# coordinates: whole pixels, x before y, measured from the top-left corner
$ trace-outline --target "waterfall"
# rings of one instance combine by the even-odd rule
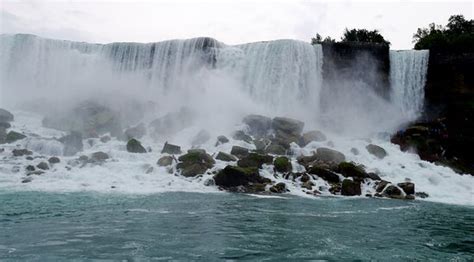
[[[429,54],[429,50],[407,50],[405,51],[390,51],[390,66],[391,98],[393,103],[398,106],[405,116],[412,120],[420,116],[422,112],[424,104],[424,87],[426,79]]]

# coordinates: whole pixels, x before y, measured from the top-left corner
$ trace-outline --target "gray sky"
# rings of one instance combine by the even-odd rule
[[[453,14],[462,14],[467,18],[472,19],[473,11],[473,2],[405,1],[309,1],[287,0],[273,1],[257,0],[249,1],[209,0],[205,1],[195,0],[134,1],[130,0],[74,1],[50,1],[46,0],[22,1],[0,0],[0,33],[29,33],[51,38],[104,43],[117,41],[154,42],[169,39],[210,36],[228,44],[233,44],[285,38],[307,41],[318,32],[322,35],[340,39],[344,28],[357,28],[378,29],[392,44],[392,49],[412,49],[412,36],[418,27],[426,27],[429,23],[446,24],[449,16]]]

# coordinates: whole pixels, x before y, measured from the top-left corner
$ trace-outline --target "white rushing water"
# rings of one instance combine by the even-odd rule
[[[408,118],[413,120],[420,116],[424,105],[424,86],[426,78],[429,55],[429,50],[406,50],[400,51],[390,50],[390,66],[391,98],[393,102],[397,105]]]
[[[319,112],[323,56],[321,46],[292,40],[281,40],[229,46],[210,38],[201,38],[144,44],[132,43],[93,44],[45,39],[28,35],[1,35],[0,40],[0,107],[10,108],[15,115],[12,129],[26,133],[29,137],[16,144],[1,145],[6,150],[0,153],[0,188],[21,190],[72,191],[90,190],[104,192],[149,193],[172,191],[217,192],[217,188],[204,185],[212,174],[194,179],[169,174],[167,168],[157,167],[156,163],[165,140],[181,145],[184,151],[192,147],[192,138],[202,129],[207,130],[213,138],[200,146],[212,155],[220,151],[229,152],[232,145],[240,145],[254,150],[255,145],[231,139],[231,143],[215,146],[215,137],[222,134],[231,137],[231,132],[239,127],[242,116],[253,113],[275,116],[289,116],[305,121],[305,131],[316,128],[327,133],[328,141],[313,142],[303,148],[293,147],[294,152],[308,156],[318,147],[331,147],[345,154],[348,160],[363,164],[369,171],[378,173],[382,178],[396,183],[411,180],[416,184],[417,190],[431,194],[429,200],[451,203],[472,204],[474,179],[470,176],[460,176],[449,169],[420,160],[416,154],[402,152],[385,137],[373,133],[380,131],[394,132],[393,127],[402,124],[399,111],[407,115],[402,119],[411,120],[419,114],[423,104],[423,87],[426,75],[428,54],[424,51],[390,52],[391,66],[392,102],[381,99],[366,100],[360,98],[375,96],[355,85],[350,96],[343,100],[345,105],[333,104],[347,112],[351,111],[351,119],[342,118],[341,111],[327,117],[332,126],[326,126],[319,121]],[[78,157],[61,157],[62,162],[56,165],[45,175],[35,177],[33,183],[21,184],[23,173],[18,171],[21,166],[43,162],[41,155],[61,155],[62,147],[54,138],[62,136],[64,132],[42,127],[43,112],[62,111],[90,97],[120,106],[132,100],[147,105],[147,114],[143,120],[133,118],[133,125],[140,121],[147,123],[154,119],[185,106],[195,115],[194,122],[167,136],[161,134],[157,137],[150,134],[139,140],[153,151],[147,154],[131,154],[126,151],[124,142],[115,139],[107,143],[101,143],[97,137],[85,141],[84,155],[103,150],[112,158],[102,165],[72,166],[71,171],[66,168]],[[35,151],[33,162],[9,158],[12,149],[25,147]],[[365,147],[370,143],[377,143],[389,153],[385,159],[379,159],[368,153]],[[299,181],[286,181],[292,194],[306,196]],[[262,175],[278,181],[283,178],[274,178],[271,166],[263,166]],[[327,183],[319,178],[314,183],[322,188],[323,195],[329,195]],[[218,161],[213,171],[226,166],[226,162]],[[292,159],[294,171],[301,171],[301,167]],[[373,193],[368,185],[364,185],[363,193]],[[355,132],[356,126],[368,132]],[[336,129],[343,129],[347,132],[331,132]],[[366,117],[374,118],[369,121],[361,121]],[[386,109],[398,106],[398,111]],[[354,154],[352,148],[356,148],[360,153]]]

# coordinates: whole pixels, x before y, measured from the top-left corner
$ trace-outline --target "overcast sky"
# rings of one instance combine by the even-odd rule
[[[287,38],[308,41],[317,33],[339,39],[345,27],[356,28],[378,29],[392,44],[393,49],[412,49],[412,36],[418,27],[425,27],[430,23],[446,24],[448,17],[452,14],[461,14],[472,20],[473,1],[456,2],[425,1],[421,2],[407,1],[380,1],[376,2],[350,1],[301,1],[295,0],[267,1],[263,0],[243,1],[198,1],[175,0],[171,1],[128,1],[124,0],[80,1],[50,1],[46,0],[22,1],[0,0],[0,33],[29,33],[51,38],[104,43],[117,41],[154,42],[169,39],[210,36],[228,44],[233,44]]]

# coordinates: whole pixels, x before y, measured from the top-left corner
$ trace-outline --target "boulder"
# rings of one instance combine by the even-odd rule
[[[299,144],[301,147],[305,147],[308,144],[313,141],[317,141],[317,142],[321,141],[325,141],[327,139],[325,135],[325,134],[320,131],[316,130],[312,131],[311,131],[304,133],[301,137],[301,139]]]
[[[172,165],[173,161],[174,160],[172,156],[162,156],[162,157],[158,159],[157,164],[159,166],[168,166]]]
[[[138,140],[134,139],[130,139],[127,143],[126,148],[128,152],[133,153],[144,153],[148,152],[146,150],[141,144]]]
[[[264,152],[268,154],[281,155],[285,155],[286,153],[286,148],[281,145],[277,144],[273,142],[265,148]]]
[[[72,131],[67,135],[60,138],[59,141],[64,144],[63,154],[66,156],[71,156],[83,150],[83,142],[82,135],[80,132]]]
[[[0,122],[0,128],[6,129],[11,128],[11,124],[7,122]]]
[[[381,180],[380,176],[375,173],[369,172],[371,173],[367,173],[368,178],[372,179],[373,180],[379,181]]]
[[[415,196],[423,199],[429,197],[429,195],[427,193],[423,192],[417,192],[416,191]]]
[[[192,110],[186,107],[182,107],[179,111],[175,112],[171,112],[159,118],[152,121],[149,125],[154,135],[163,135],[165,136],[173,134],[180,131],[189,126],[193,123],[194,114]]]
[[[20,133],[13,131],[9,131],[5,138],[5,142],[8,143],[12,143],[19,140],[26,138],[26,136]]]
[[[265,136],[269,131],[271,127],[272,123],[272,119],[268,117],[260,115],[251,114],[243,118],[242,122],[246,124],[249,128],[251,134],[255,136],[260,137]]]
[[[371,154],[375,156],[380,159],[384,159],[383,158],[388,155],[387,154],[385,150],[381,147],[373,144],[370,144],[366,146],[367,151]]]
[[[230,142],[229,141],[229,139],[225,136],[221,135],[217,137],[217,141],[215,145],[216,146]]]
[[[276,157],[273,163],[274,165],[274,170],[277,172],[290,172],[292,169],[292,165],[290,161],[287,157],[281,156],[280,157]]]
[[[102,143],[106,143],[110,141],[111,139],[111,137],[107,135],[103,136],[100,138],[100,140]]]
[[[269,155],[264,155],[256,153],[249,153],[248,155],[238,160],[237,165],[244,168],[250,167],[254,167],[261,168],[263,164],[272,164],[273,160],[273,157]]]
[[[32,165],[28,165],[27,167],[26,165],[26,169],[25,167],[26,171],[31,171],[29,172],[34,171],[35,171],[35,167]]]
[[[188,151],[188,153],[183,155],[178,158],[179,162],[176,167],[181,170],[181,175],[188,177],[193,177],[200,174],[204,174],[206,170],[213,167],[216,161],[208,154],[204,150],[200,149],[193,149]]]
[[[314,185],[314,183],[310,181],[308,181],[304,182],[301,186],[303,188],[310,190],[312,190],[312,188]]]
[[[349,179],[344,179],[342,183],[341,190],[341,195],[348,196],[352,196],[361,195],[361,189],[360,182],[351,180]]]
[[[285,183],[280,182],[275,185],[269,188],[270,192],[275,193],[283,193],[287,192],[286,185]]]
[[[242,158],[248,155],[249,154],[249,150],[246,148],[238,146],[233,146],[230,153],[235,156],[239,158]]]
[[[311,180],[311,177],[307,174],[305,173],[300,176],[300,181],[304,183],[305,183]]]
[[[351,147],[350,152],[355,155],[359,155],[359,150],[356,148],[352,148]]]
[[[4,109],[0,108],[0,122],[12,122],[14,119],[14,115],[8,111]]]
[[[216,157],[216,159],[223,161],[229,162],[232,161],[237,161],[238,159],[238,158],[230,154],[228,154],[224,152],[219,152]]]
[[[211,139],[211,137],[210,133],[206,130],[202,129],[204,130],[200,130],[196,136],[192,139],[191,143],[193,147],[201,145],[205,143]]]
[[[48,170],[49,168],[49,167],[48,163],[44,162],[40,162],[37,166],[37,168],[44,170]]]
[[[286,133],[283,131],[279,130],[275,130],[275,135],[273,139],[272,138],[272,143],[274,143],[280,145],[286,149],[289,149],[291,143],[299,143],[301,139],[301,136],[298,134],[290,133]]]
[[[258,168],[253,167],[245,168],[233,166],[228,165],[222,170],[217,173],[214,177],[215,184],[225,189],[229,189],[233,187],[245,186],[249,186],[251,184],[257,184],[255,183],[261,184],[270,183],[270,180],[260,176],[258,172]]]
[[[124,135],[125,133],[125,138],[128,140],[133,138],[138,139],[142,138],[145,134],[146,136],[146,128],[144,124],[142,123],[141,123],[136,126],[132,127],[131,127],[125,130]]]
[[[387,186],[388,184],[389,186],[390,182],[383,180],[379,181],[381,182],[376,183],[377,187],[376,185],[376,192],[379,193],[383,192],[383,191]]]
[[[338,165],[337,170],[337,172],[341,174],[345,177],[351,177],[361,179],[367,178],[368,176],[369,175],[365,172],[363,167],[359,165],[355,165],[354,163],[350,162],[342,162]]]
[[[13,156],[17,157],[19,156],[32,155],[33,153],[33,152],[26,149],[13,149],[12,152]]]
[[[341,163],[341,162],[345,161],[345,155],[342,153],[338,151],[331,149],[321,147],[323,148],[318,148],[316,152],[316,158],[321,161],[326,162],[331,162],[337,164]]]
[[[415,184],[410,182],[406,182],[402,183],[398,183],[397,185],[404,191],[406,195],[415,195]]]
[[[55,156],[51,157],[48,159],[49,164],[50,163],[51,164],[55,164],[60,162],[60,159],[57,157],[53,157]]]
[[[383,196],[391,198],[400,199],[404,199],[405,197],[401,189],[396,186],[392,185],[388,185],[382,193]]]
[[[251,136],[247,135],[244,131],[240,130],[239,130],[235,132],[234,133],[232,136],[233,139],[236,140],[243,141],[249,143],[251,143],[253,139],[252,138]]]
[[[161,153],[176,154],[181,154],[181,150],[180,146],[174,145],[167,142],[165,142],[164,146],[161,152]]]
[[[275,131],[278,130],[288,134],[301,134],[302,131],[305,124],[301,121],[285,117],[274,117],[272,121],[272,127]]]
[[[118,137],[122,136],[122,128],[119,113],[106,106],[105,106],[93,101],[85,101],[76,106],[71,110],[66,110],[65,112],[47,116],[43,120],[43,126],[65,131],[75,131],[80,133],[84,138],[97,137],[102,134],[109,133],[113,136]]]
[[[98,163],[103,162],[108,159],[109,159],[109,155],[104,152],[98,151],[100,152],[95,152],[91,155],[90,160],[91,162]]]
[[[330,183],[339,183],[340,181],[340,177],[334,172],[325,168],[324,168],[317,166],[313,166],[309,168],[308,171],[309,174],[313,174],[317,176]]]

